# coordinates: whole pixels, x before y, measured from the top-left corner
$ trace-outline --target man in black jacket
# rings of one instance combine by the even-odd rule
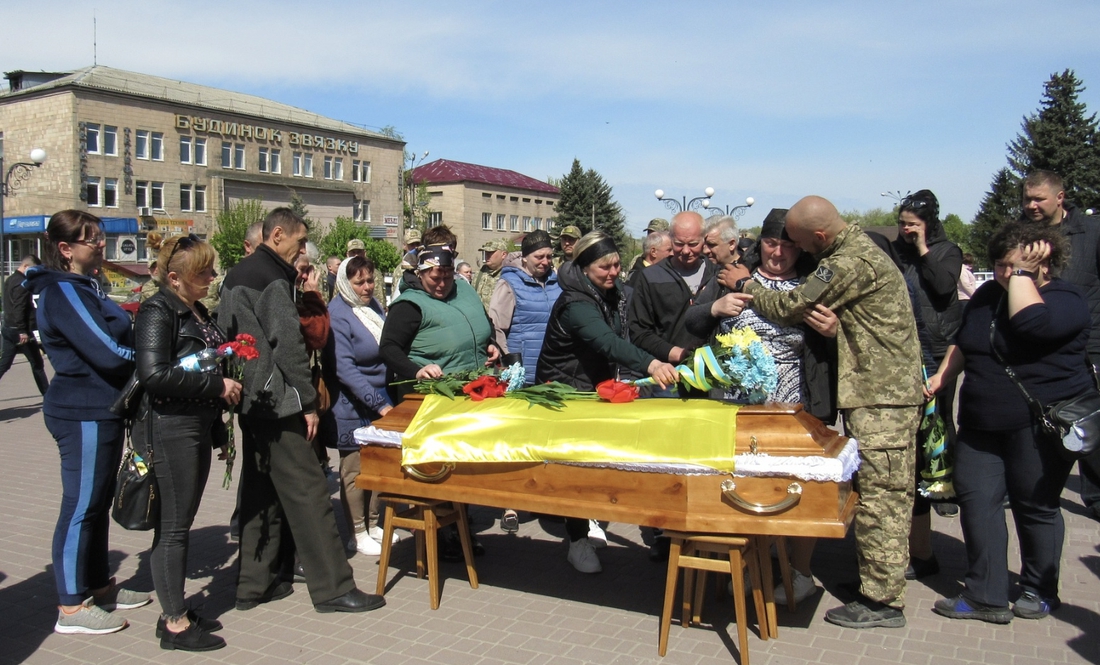
[[[23,283],[26,271],[32,267],[41,265],[41,261],[34,255],[27,255],[13,274],[9,276],[4,284],[2,300],[3,304],[2,349],[0,353],[0,377],[3,377],[12,365],[16,352],[23,353],[31,367],[33,378],[40,393],[44,396],[49,384],[45,371],[40,348],[33,334],[36,316],[30,293],[24,288]]]
[[[1070,240],[1071,248],[1069,264],[1059,277],[1064,280],[1077,285],[1085,295],[1091,312],[1092,322],[1087,349],[1088,356],[1094,367],[1100,367],[1100,219],[1085,214],[1065,198],[1063,179],[1052,171],[1038,170],[1029,174],[1023,182],[1023,209],[1025,218],[1033,222],[1059,226],[1064,235]],[[1081,499],[1096,519],[1100,519],[1100,456],[1094,455],[1081,461],[1079,468],[1081,479]]]
[[[383,606],[384,598],[357,590],[337,527],[325,477],[309,444],[318,430],[317,397],[293,291],[298,274],[291,263],[304,251],[308,229],[303,219],[287,208],[276,208],[264,220],[262,243],[227,274],[217,318],[231,339],[244,332],[253,336],[260,357],[244,364],[243,395],[239,406],[242,440],[240,564],[236,608],[243,611],[290,594],[293,588],[278,575],[291,567],[290,556],[296,544],[312,602],[318,612],[361,612]]]
[[[703,220],[699,214],[689,211],[676,214],[671,225],[672,256],[643,270],[635,285],[629,311],[630,341],[660,360],[675,364],[682,362],[704,341],[685,330],[684,314],[719,268],[703,258]]]

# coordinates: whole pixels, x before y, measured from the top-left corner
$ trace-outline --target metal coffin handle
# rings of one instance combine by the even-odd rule
[[[444,463],[438,471],[433,473],[426,473],[419,470],[414,466],[410,465],[406,465],[402,466],[405,473],[414,479],[422,482],[435,483],[442,481],[453,471],[455,467],[453,463]]]
[[[722,495],[739,508],[751,513],[759,515],[774,515],[785,511],[797,505],[800,501],[803,490],[802,486],[797,482],[790,483],[786,490],[787,496],[778,502],[770,505],[748,502],[737,493],[735,484],[732,479],[726,479],[721,485]]]

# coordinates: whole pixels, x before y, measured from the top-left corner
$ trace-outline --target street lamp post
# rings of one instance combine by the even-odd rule
[[[882,192],[880,196],[894,200],[896,204],[896,206],[900,206],[901,202],[910,194],[907,193],[903,195],[898,189],[894,191],[890,191]]]
[[[745,204],[731,207],[727,205],[723,207],[713,204],[708,199],[702,203],[703,207],[708,210],[713,210],[717,213],[723,213],[727,216],[733,217],[735,220],[740,218],[746,210],[754,205],[755,201],[754,197],[746,197]]]
[[[674,198],[666,198],[663,190],[659,189],[654,192],[657,199],[666,205],[674,214],[694,209],[701,207],[705,207],[705,203],[714,195],[715,191],[711,186],[704,189],[704,196],[692,198],[689,202],[685,195],[679,202]]]
[[[4,222],[4,203],[6,198],[22,185],[34,170],[45,162],[47,157],[45,150],[37,147],[30,152],[30,162],[16,162],[5,169],[2,138],[0,141],[0,192],[0,289],[8,272]]]

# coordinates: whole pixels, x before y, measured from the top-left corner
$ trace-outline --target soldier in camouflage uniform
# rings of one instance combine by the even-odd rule
[[[818,270],[802,285],[790,292],[771,291],[751,280],[740,280],[734,289],[752,296],[751,306],[761,315],[783,325],[799,324],[819,304],[832,310],[839,318],[837,406],[844,411],[846,432],[859,442],[861,463],[856,479],[861,500],[854,520],[862,598],[826,613],[826,621],[848,627],[904,627],[905,570],[908,564],[908,540],[914,495],[914,463],[916,434],[923,402],[919,348],[914,315],[903,276],[887,256],[856,226],[848,226],[828,200],[808,196],[789,210],[785,227],[793,242],[819,260]],[[729,303],[744,297],[735,293],[725,297]]]
[[[645,268],[645,250],[643,252],[634,257],[630,262],[624,265],[630,267],[621,276],[621,280],[625,281],[629,279],[630,275]],[[671,229],[669,221],[662,218],[653,218],[648,224],[646,228],[646,237],[655,232],[662,231],[667,232]]]
[[[472,284],[482,301],[487,313],[496,283],[500,276],[508,250],[508,243],[504,240],[492,240],[485,243],[480,250],[488,253],[481,268],[475,276]]]
[[[399,295],[400,287],[405,270],[412,270],[416,269],[418,264],[417,257],[417,251],[420,247],[422,243],[422,235],[420,231],[416,229],[409,229],[405,232],[404,239],[404,253],[401,260],[392,273],[391,300]]]
[[[578,227],[573,225],[568,225],[561,230],[558,239],[559,245],[562,251],[562,255],[554,258],[553,263],[554,270],[560,272],[562,265],[573,260],[573,249],[576,243],[583,235]]]

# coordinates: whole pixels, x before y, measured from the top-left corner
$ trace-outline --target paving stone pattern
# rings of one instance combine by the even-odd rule
[[[529,665],[631,664],[704,665],[738,662],[733,604],[724,593],[708,593],[702,627],[672,627],[667,657],[657,657],[657,635],[665,566],[650,562],[638,527],[617,523],[609,526],[609,547],[601,551],[604,573],[593,576],[579,574],[565,561],[564,525],[523,515],[518,535],[506,535],[497,528],[498,510],[473,508],[474,527],[488,554],[477,559],[480,589],[470,590],[461,564],[443,563],[444,587],[440,610],[430,611],[426,581],[414,578],[411,537],[395,547],[385,608],[365,614],[316,614],[303,587],[288,598],[244,613],[233,609],[236,548],[227,535],[236,491],[221,489],[222,465],[216,461],[192,533],[187,591],[193,608],[224,623],[228,648],[205,654],[163,652],[153,634],[159,604],[127,612],[130,628],[107,636],[63,636],[51,632],[58,611],[49,552],[60,494],[57,449],[44,427],[38,398],[26,362],[20,357],[0,386],[0,663],[220,663],[415,664],[494,665],[502,662]],[[982,663],[992,665],[1037,665],[1041,663],[1100,663],[1100,527],[1080,505],[1075,474],[1062,498],[1067,525],[1062,581],[1063,608],[1044,621],[1016,620],[1006,627],[940,618],[930,610],[936,598],[957,593],[966,560],[958,521],[933,516],[934,546],[942,566],[941,574],[909,585],[906,628],[851,631],[824,623],[822,614],[846,597],[846,585],[856,579],[853,541],[821,541],[814,558],[815,573],[826,589],[791,613],[779,609],[780,640],[761,641],[750,627],[750,662],[754,665],[824,663],[841,665]],[[112,524],[111,561],[118,579],[135,589],[152,590],[147,552],[153,533],[128,532]],[[355,554],[351,559],[360,588],[374,591],[378,559]]]

